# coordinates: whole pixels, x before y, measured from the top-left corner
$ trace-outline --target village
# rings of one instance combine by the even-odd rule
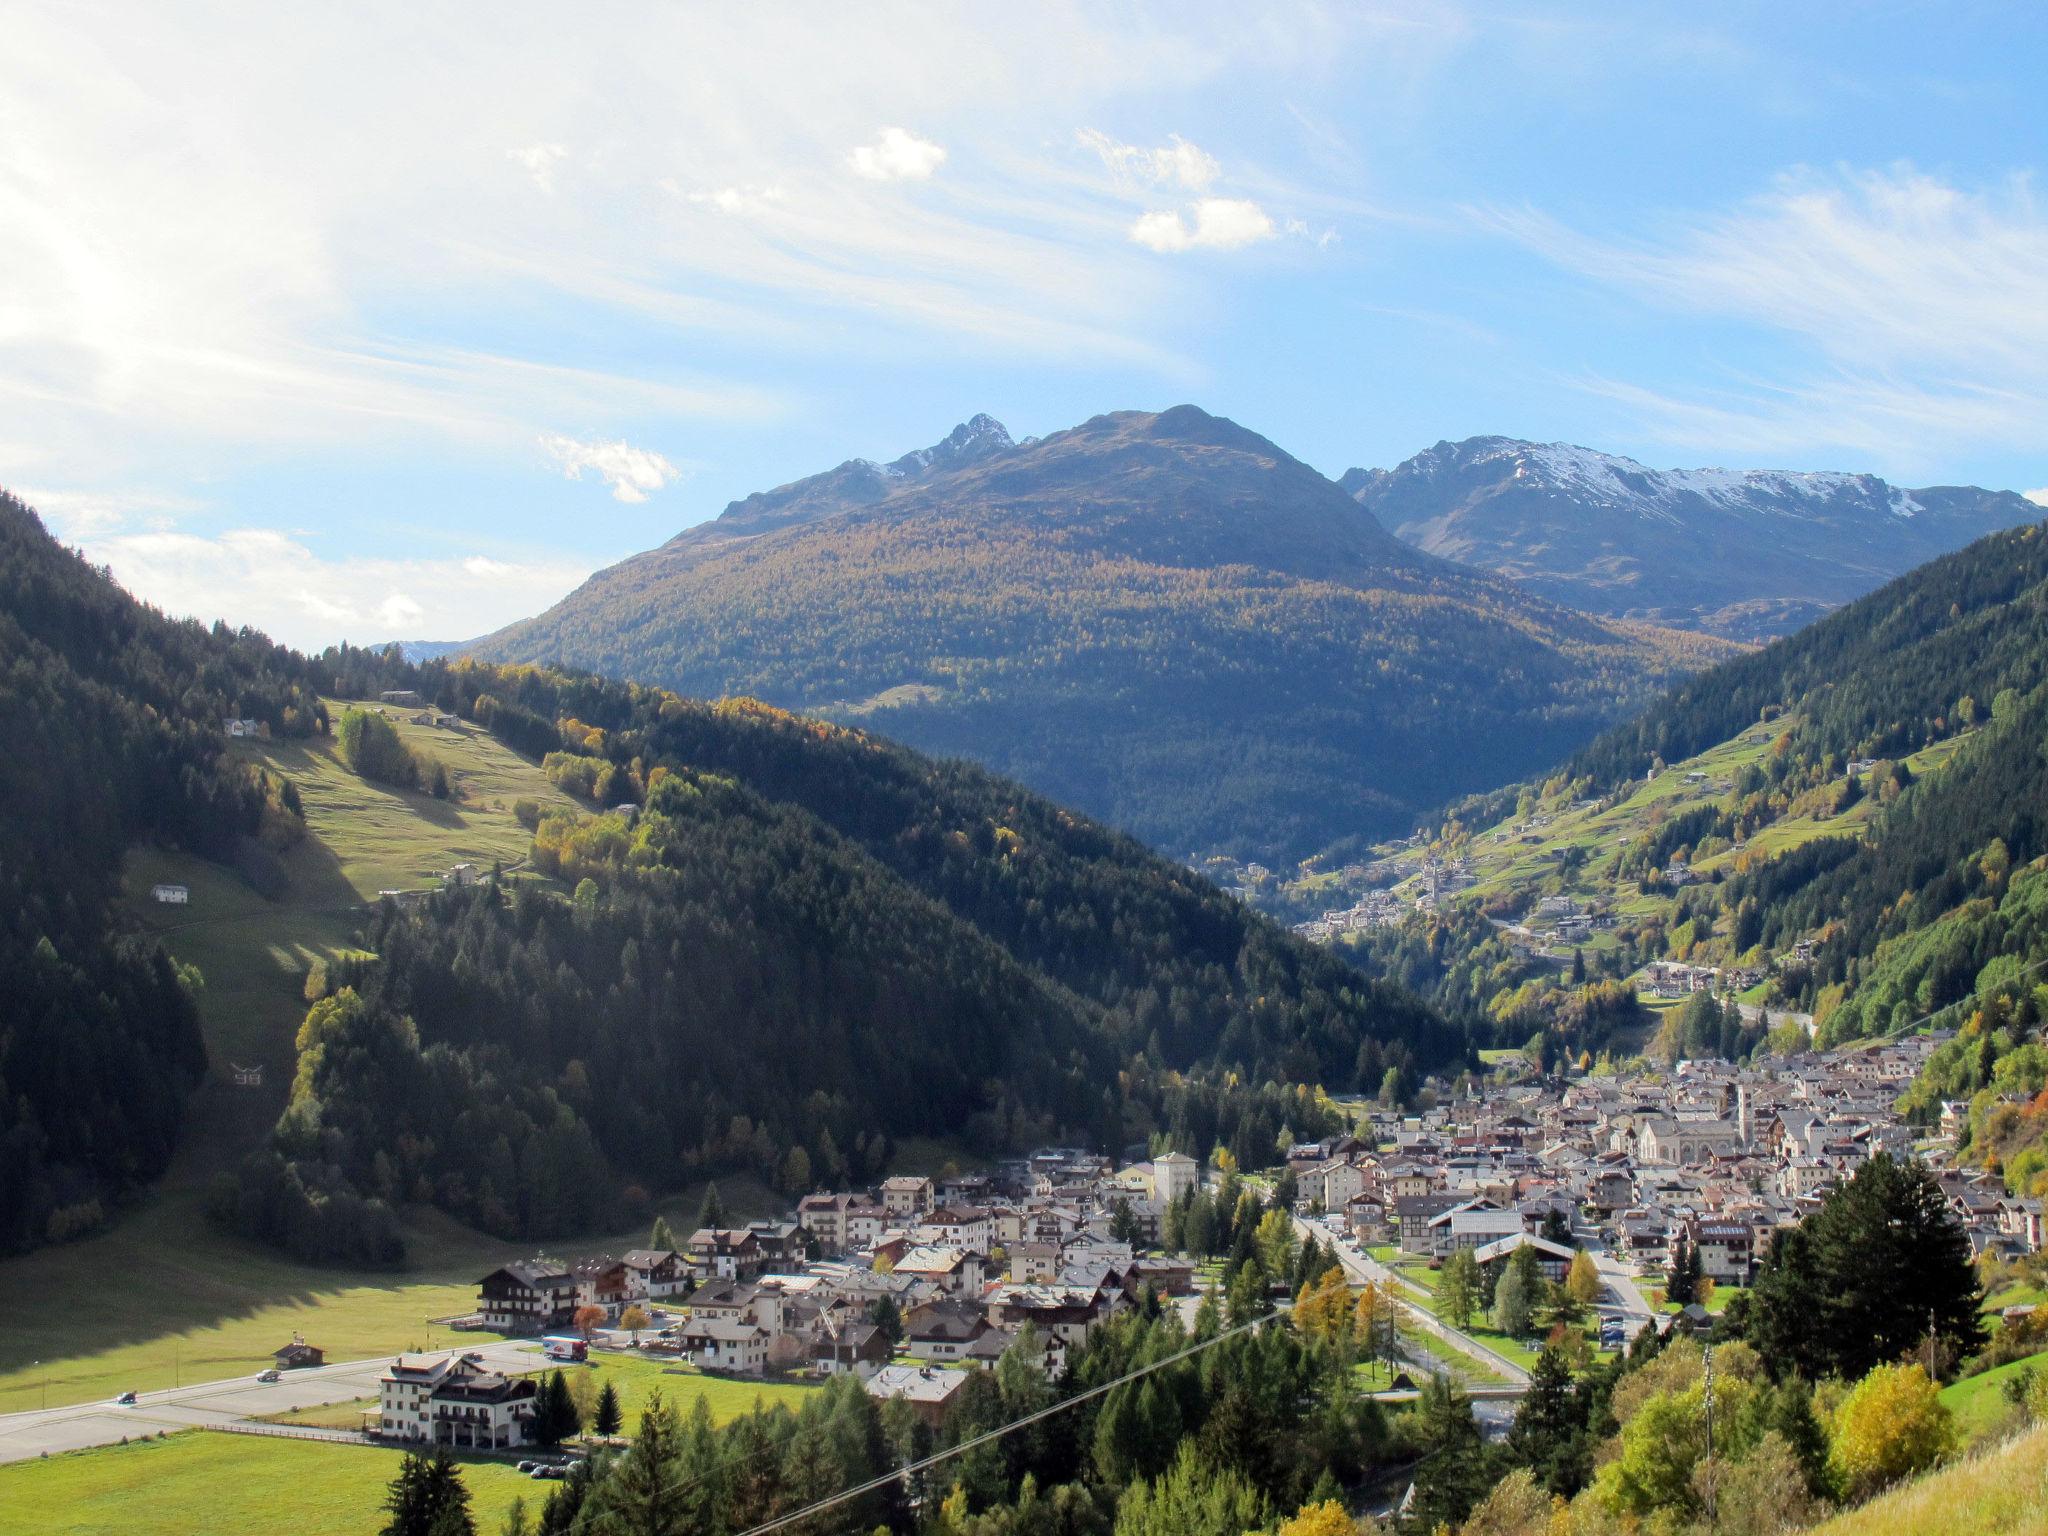
[[[1862,1051],[1798,1056],[1755,1071],[1720,1061],[1684,1061],[1672,1073],[1619,1078],[1584,1075],[1484,1086],[1413,1113],[1371,1108],[1349,1135],[1291,1148],[1267,1186],[1292,1185],[1298,1229],[1336,1234],[1361,1270],[1382,1272],[1369,1253],[1417,1274],[1465,1248],[1484,1266],[1530,1246],[1543,1273],[1560,1279],[1580,1246],[1600,1254],[1615,1325],[1706,1328],[1710,1314],[1699,1304],[1652,1319],[1642,1297],[1685,1252],[1712,1289],[1748,1286],[1773,1241],[1878,1152],[1926,1160],[1979,1258],[2017,1258],[2043,1248],[2042,1201],[2009,1195],[1995,1176],[1951,1165],[1952,1105],[1939,1136],[1918,1136],[1893,1106],[1943,1036],[1923,1034]],[[566,1264],[538,1258],[501,1267],[480,1281],[476,1312],[454,1326],[538,1339],[557,1361],[610,1349],[675,1363],[676,1369],[763,1380],[854,1374],[877,1399],[902,1398],[934,1425],[969,1378],[1023,1340],[1050,1376],[1091,1328],[1127,1309],[1156,1302],[1192,1310],[1205,1279],[1196,1259],[1160,1252],[1168,1211],[1211,1176],[1178,1151],[1124,1166],[1078,1148],[1049,1148],[983,1172],[887,1178],[878,1189],[808,1194],[782,1219],[700,1229],[674,1250],[643,1249]],[[517,1447],[530,1435],[535,1383],[460,1352],[401,1358],[385,1373],[373,1435],[481,1448]]]

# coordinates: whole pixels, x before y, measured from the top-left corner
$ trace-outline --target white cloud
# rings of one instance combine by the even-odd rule
[[[1198,199],[1191,209],[1192,222],[1177,211],[1161,210],[1144,213],[1129,227],[1129,240],[1157,252],[1174,253],[1200,248],[1235,249],[1273,238],[1277,233],[1274,221],[1255,201],[1213,197]]]
[[[643,503],[649,494],[660,490],[680,476],[679,468],[658,452],[632,446],[624,441],[584,441],[556,434],[544,434],[539,440],[544,450],[559,464],[567,478],[580,479],[585,470],[592,470],[611,487],[614,499],[627,503]]]
[[[1119,184],[1175,184],[1195,193],[1205,191],[1222,171],[1217,159],[1174,133],[1166,145],[1151,148],[1118,142],[1099,130],[1083,129],[1077,136],[1081,145],[1094,150]]]
[[[899,127],[885,126],[874,143],[855,147],[848,156],[848,164],[857,176],[877,181],[929,179],[947,157],[947,150],[938,144],[921,138]]]
[[[711,190],[680,193],[692,204],[708,207],[721,214],[734,215],[758,214],[768,211],[785,202],[787,195],[781,187],[771,186],[728,186]]]
[[[2048,507],[2048,486],[2023,492],[2026,499],[2040,506]]]
[[[543,192],[551,193],[555,190],[554,171],[567,152],[563,145],[552,143],[537,143],[508,152],[512,159],[524,167],[536,186]]]
[[[1680,395],[1627,381],[1595,380],[1595,390],[1632,404],[1666,440],[1726,448],[1849,446],[1893,465],[1926,462],[1965,444],[2039,445],[2039,422],[2048,415],[2048,218],[2024,178],[1985,190],[1967,190],[1902,165],[1880,170],[1792,175],[1744,205],[1681,223],[1660,237],[1624,242],[1587,236],[1533,210],[1482,210],[1479,219],[1600,285],[1687,313],[1746,321],[1788,340],[1806,355],[1777,379],[1732,378],[1724,389]]]
[[[365,645],[400,639],[467,639],[530,615],[557,601],[589,574],[589,563],[555,555],[514,562],[486,557],[412,558],[323,557],[300,535],[280,529],[241,528],[210,537],[180,532],[144,532],[78,540],[88,558],[111,567],[117,581],[173,614],[256,626],[274,638],[304,648],[317,648],[343,637]]]

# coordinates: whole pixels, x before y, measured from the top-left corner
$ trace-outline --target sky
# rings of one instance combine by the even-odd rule
[[[1104,411],[1191,402],[1240,421],[1331,476],[1479,433],[1568,441],[1664,465],[1866,470],[1906,484],[1971,483],[2048,494],[2047,7],[2031,4],[1160,4],[454,4],[0,3],[0,481],[133,590],[173,612],[255,625],[294,645],[470,637],[544,608],[593,571],[718,513],[728,501],[856,457],[894,458],[986,410],[1020,435],[1052,432]]]

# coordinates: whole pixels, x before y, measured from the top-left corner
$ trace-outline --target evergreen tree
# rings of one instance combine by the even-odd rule
[[[595,1490],[586,1520],[595,1528],[625,1536],[679,1536],[686,1511],[682,1486],[680,1421],[673,1407],[657,1389],[649,1398],[631,1447],[613,1459]]]
[[[532,1430],[534,1439],[541,1445],[551,1448],[579,1433],[582,1427],[581,1416],[562,1370],[558,1368],[542,1380],[536,1395]]]
[[[1575,1391],[1571,1371],[1560,1350],[1546,1344],[1530,1374],[1530,1387],[1519,1408],[1506,1441],[1507,1454],[1517,1463],[1527,1467],[1538,1482],[1554,1494],[1570,1497],[1583,1485],[1591,1469],[1591,1442],[1585,1431],[1584,1402]]]
[[[868,1313],[868,1320],[881,1330],[893,1345],[901,1342],[904,1335],[904,1326],[899,1307],[892,1296],[881,1295],[871,1304]]]
[[[622,1427],[622,1412],[617,1392],[613,1383],[607,1379],[600,1392],[592,1416],[592,1429],[597,1435],[609,1439],[618,1435]]]
[[[1968,1239],[1925,1165],[1878,1153],[1794,1232],[1781,1233],[1762,1265],[1745,1320],[1748,1335],[1774,1373],[1795,1371],[1811,1380],[1835,1373],[1853,1379],[1913,1351],[1932,1333],[1959,1356],[1975,1351],[1986,1337]]]
[[[718,1229],[726,1227],[728,1219],[715,1181],[708,1184],[699,1213],[698,1229]]]
[[[1425,1451],[1414,1473],[1414,1499],[1404,1519],[1404,1530],[1428,1534],[1463,1521],[1494,1480],[1492,1465],[1468,1399],[1448,1375],[1427,1375],[1416,1406],[1418,1439]]]
[[[385,1506],[392,1516],[383,1529],[382,1536],[474,1536],[474,1526],[469,1511],[469,1494],[447,1448],[440,1447],[431,1455],[408,1452],[388,1489]]]
[[[1697,1299],[1696,1277],[1693,1267],[1696,1261],[1688,1236],[1682,1229],[1674,1241],[1671,1259],[1667,1269],[1665,1292],[1668,1301],[1681,1306],[1690,1304]]]
[[[670,1252],[677,1251],[678,1245],[674,1234],[665,1216],[658,1216],[654,1220],[649,1240],[649,1248],[658,1252]]]

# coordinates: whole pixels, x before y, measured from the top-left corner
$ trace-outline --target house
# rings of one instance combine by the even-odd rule
[[[1563,1281],[1578,1250],[1526,1232],[1517,1233],[1474,1248],[1474,1259],[1483,1266],[1507,1259],[1520,1248],[1527,1247],[1535,1251],[1539,1270],[1547,1280]]]
[[[949,1247],[920,1246],[907,1250],[895,1259],[894,1267],[896,1275],[928,1281],[941,1290],[951,1294],[970,1294],[979,1290],[983,1277],[984,1263],[980,1254]]]
[[[379,696],[380,703],[401,707],[418,707],[425,701],[415,689],[394,689],[381,692]]]
[[[915,1308],[905,1320],[905,1336],[911,1354],[932,1361],[957,1361],[965,1358],[970,1346],[992,1327],[976,1306],[944,1300]]]
[[[894,1176],[884,1181],[881,1188],[883,1209],[892,1217],[901,1218],[918,1217],[931,1210],[934,1204],[934,1190],[930,1180],[919,1176]]]
[[[685,1254],[692,1275],[699,1278],[744,1278],[760,1272],[764,1264],[757,1236],[749,1229],[699,1229],[686,1241]]]
[[[766,1330],[753,1323],[694,1317],[674,1335],[683,1352],[703,1369],[738,1374],[759,1374],[766,1366],[770,1336]]]
[[[450,868],[441,878],[445,887],[466,887],[476,884],[481,877],[477,866],[472,863],[458,863]]]
[[[621,1260],[628,1271],[628,1294],[633,1297],[657,1300],[671,1296],[687,1289],[689,1282],[687,1266],[683,1256],[671,1250],[630,1250]]]
[[[306,1344],[300,1335],[294,1334],[290,1343],[274,1352],[274,1363],[279,1370],[312,1368],[324,1365],[324,1353],[320,1348]]]
[[[189,904],[189,890],[186,885],[175,883],[157,883],[152,886],[151,891],[152,898],[159,903],[180,905]]]
[[[539,1258],[506,1265],[478,1281],[480,1292],[478,1314],[484,1327],[506,1334],[538,1334],[570,1325],[577,1303],[577,1277],[562,1266]]]
[[[947,1405],[969,1378],[969,1371],[941,1367],[902,1365],[885,1365],[868,1378],[864,1389],[881,1402],[900,1397],[909,1402],[919,1418],[934,1430],[941,1425]]]
[[[514,1378],[486,1368],[480,1355],[465,1354],[436,1357],[398,1356],[380,1377],[378,1435],[392,1439],[474,1449],[500,1449],[521,1446],[530,1440],[536,1385],[532,1378]]]
[[[1461,1203],[1456,1196],[1444,1192],[1395,1198],[1394,1203],[1394,1222],[1398,1233],[1397,1242],[1402,1250],[1409,1253],[1428,1255],[1437,1252],[1433,1244],[1434,1230],[1431,1225],[1437,1217]]]
[[[889,1338],[876,1324],[864,1322],[854,1322],[842,1325],[821,1327],[812,1349],[813,1371],[820,1376],[849,1373],[868,1377],[888,1363],[893,1351]]]
[[[259,737],[261,730],[260,722],[250,718],[232,718],[224,720],[223,725],[224,734],[230,738],[240,739]]]
[[[599,1306],[614,1316],[632,1296],[631,1272],[624,1261],[607,1256],[580,1261],[574,1269],[577,1286],[576,1300],[579,1306]]]
[[[1753,1278],[1757,1262],[1754,1231],[1747,1223],[1726,1221],[1704,1221],[1697,1224],[1694,1235],[1694,1246],[1699,1258],[1702,1274],[1721,1284],[1748,1285]]]

